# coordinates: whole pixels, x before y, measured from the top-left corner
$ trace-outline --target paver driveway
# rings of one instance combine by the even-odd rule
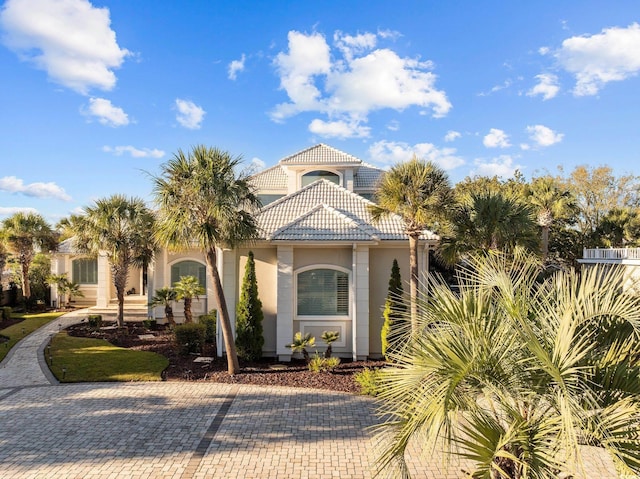
[[[220,384],[199,382],[103,383],[52,385],[40,377],[21,380],[19,370],[25,349],[19,349],[0,366],[0,478],[50,479],[63,478],[83,479],[160,478],[186,479],[197,478],[371,478],[372,443],[369,427],[375,420],[373,401],[365,397],[317,390]],[[409,463],[414,477],[440,479],[461,477],[459,464],[444,470],[440,458],[434,455],[418,460],[420,455],[413,449]],[[588,477],[615,478],[610,463],[604,463],[601,454],[587,454]],[[54,323],[35,333],[44,342],[59,327]],[[34,339],[29,337],[18,348],[42,349],[33,347]],[[29,369],[22,371],[29,376],[38,376],[37,371]]]

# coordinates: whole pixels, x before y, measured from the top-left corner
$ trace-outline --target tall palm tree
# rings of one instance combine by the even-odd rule
[[[379,430],[384,445],[379,457],[379,467],[395,477],[409,477],[403,457],[412,437],[422,441],[427,450],[444,450],[450,455],[460,455],[475,464],[470,477],[489,479],[517,479],[555,477],[560,472],[571,475],[581,471],[580,445],[597,446],[608,452],[620,474],[637,475],[640,471],[640,385],[637,380],[640,364],[636,351],[640,343],[640,297],[620,291],[624,271],[590,268],[581,273],[561,271],[539,283],[541,263],[519,253],[512,257],[490,253],[471,257],[459,276],[460,291],[454,294],[443,280],[432,279],[429,298],[420,298],[420,334],[393,352],[394,366],[381,371],[380,388],[381,411],[386,417]]]
[[[110,267],[118,301],[118,327],[124,327],[124,300],[127,280],[130,268],[143,249],[147,248],[152,234],[153,214],[141,198],[128,198],[122,195],[114,195],[107,198],[97,200],[94,205],[85,207],[83,214],[71,216],[69,223],[76,237],[75,244],[79,252],[96,256],[100,254],[106,254]]]
[[[200,295],[204,294],[205,290],[196,277],[192,276],[181,276],[179,280],[172,286],[175,292],[176,300],[184,302],[184,309],[185,323],[192,323],[193,321],[191,307],[193,299],[198,300]]]
[[[34,213],[27,213],[19,212],[3,220],[4,235],[9,251],[16,256],[20,267],[20,272],[23,289],[23,296],[27,299],[31,297],[31,291],[29,279],[29,270],[35,256],[38,251],[43,251],[47,252],[56,248],[57,240],[57,236],[51,227],[41,215]]]
[[[446,217],[446,212],[454,201],[453,193],[447,174],[439,167],[433,163],[420,160],[415,156],[409,161],[395,165],[383,175],[376,189],[376,204],[370,208],[373,220],[377,221],[390,214],[398,214],[404,222],[406,233],[409,239],[410,263],[410,287],[412,328],[416,326],[418,286],[419,282],[418,271],[418,241],[427,228],[437,228],[438,224]]]
[[[564,217],[573,209],[575,209],[575,202],[571,194],[568,190],[561,189],[557,181],[552,176],[544,176],[533,179],[529,186],[528,197],[528,201],[534,208],[538,225],[541,227],[541,249],[543,260],[547,260],[549,249],[549,232],[552,225],[557,218]]]
[[[518,245],[535,252],[538,247],[538,242],[535,222],[532,209],[519,199],[499,192],[491,191],[483,193],[473,193],[467,196],[455,209],[451,217],[451,232],[442,240],[437,253],[446,263],[454,264],[464,256],[482,251],[507,251],[512,252]]]
[[[237,374],[240,369],[227,305],[217,264],[218,248],[228,247],[233,248],[244,242],[255,239],[258,233],[253,213],[261,205],[245,174],[234,171],[240,166],[241,157],[234,157],[228,152],[200,145],[193,147],[188,154],[179,149],[175,156],[162,166],[162,174],[154,178],[154,190],[156,202],[159,207],[157,237],[161,244],[177,249],[187,249],[196,246],[204,253],[208,269],[211,273],[213,281],[212,289],[217,306],[227,355],[229,374]]]

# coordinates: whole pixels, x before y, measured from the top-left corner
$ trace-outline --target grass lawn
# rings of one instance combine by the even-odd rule
[[[152,352],[136,351],[117,347],[106,341],[99,339],[81,338],[70,336],[64,331],[54,336],[51,347],[51,354],[53,358],[53,364],[50,368],[54,375],[62,382],[93,382],[116,381],[154,381],[161,380],[161,373],[169,364],[168,358]],[[65,367],[67,372],[62,374]]]
[[[23,314],[12,313],[12,318],[25,318],[21,322],[0,330],[0,335],[10,338],[7,342],[0,344],[0,362],[4,359],[13,346],[24,337],[47,323],[54,320],[65,313],[62,312],[57,312],[53,313]]]

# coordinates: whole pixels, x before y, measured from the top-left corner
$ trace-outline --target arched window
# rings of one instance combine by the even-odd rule
[[[300,272],[297,276],[297,316],[347,316],[349,312],[349,277],[347,272],[333,269],[322,268],[320,269],[312,269]]]
[[[301,187],[306,186],[320,179],[325,179],[332,182],[336,184],[340,184],[340,177],[335,173],[329,171],[323,170],[318,170],[310,172],[304,174],[301,179]]]
[[[85,258],[80,259],[76,259],[72,261],[72,282],[79,284],[97,284],[98,280],[97,275],[97,259]]]
[[[206,290],[206,266],[196,261],[190,260],[186,260],[175,263],[171,267],[171,285],[179,281],[181,276],[193,276],[197,278],[201,286],[203,286]]]

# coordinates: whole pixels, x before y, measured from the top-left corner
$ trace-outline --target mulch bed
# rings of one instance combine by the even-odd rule
[[[207,345],[202,355],[216,358],[210,364],[193,362],[196,356],[180,354],[173,340],[173,333],[167,328],[158,325],[154,330],[147,330],[139,323],[127,323],[125,329],[92,329],[85,324],[76,325],[67,329],[68,335],[104,339],[117,346],[137,350],[155,352],[168,358],[170,363],[162,377],[168,381],[207,381],[223,383],[314,388],[353,393],[360,393],[360,388],[353,378],[354,374],[366,368],[378,368],[384,366],[384,361],[352,361],[344,360],[331,372],[316,373],[309,371],[304,361],[294,359],[289,363],[280,363],[276,360],[267,358],[256,362],[240,362],[242,373],[232,376],[227,373],[226,357],[217,358],[214,345]],[[139,335],[154,335],[140,340]],[[104,324],[103,327],[110,328],[114,324]]]

